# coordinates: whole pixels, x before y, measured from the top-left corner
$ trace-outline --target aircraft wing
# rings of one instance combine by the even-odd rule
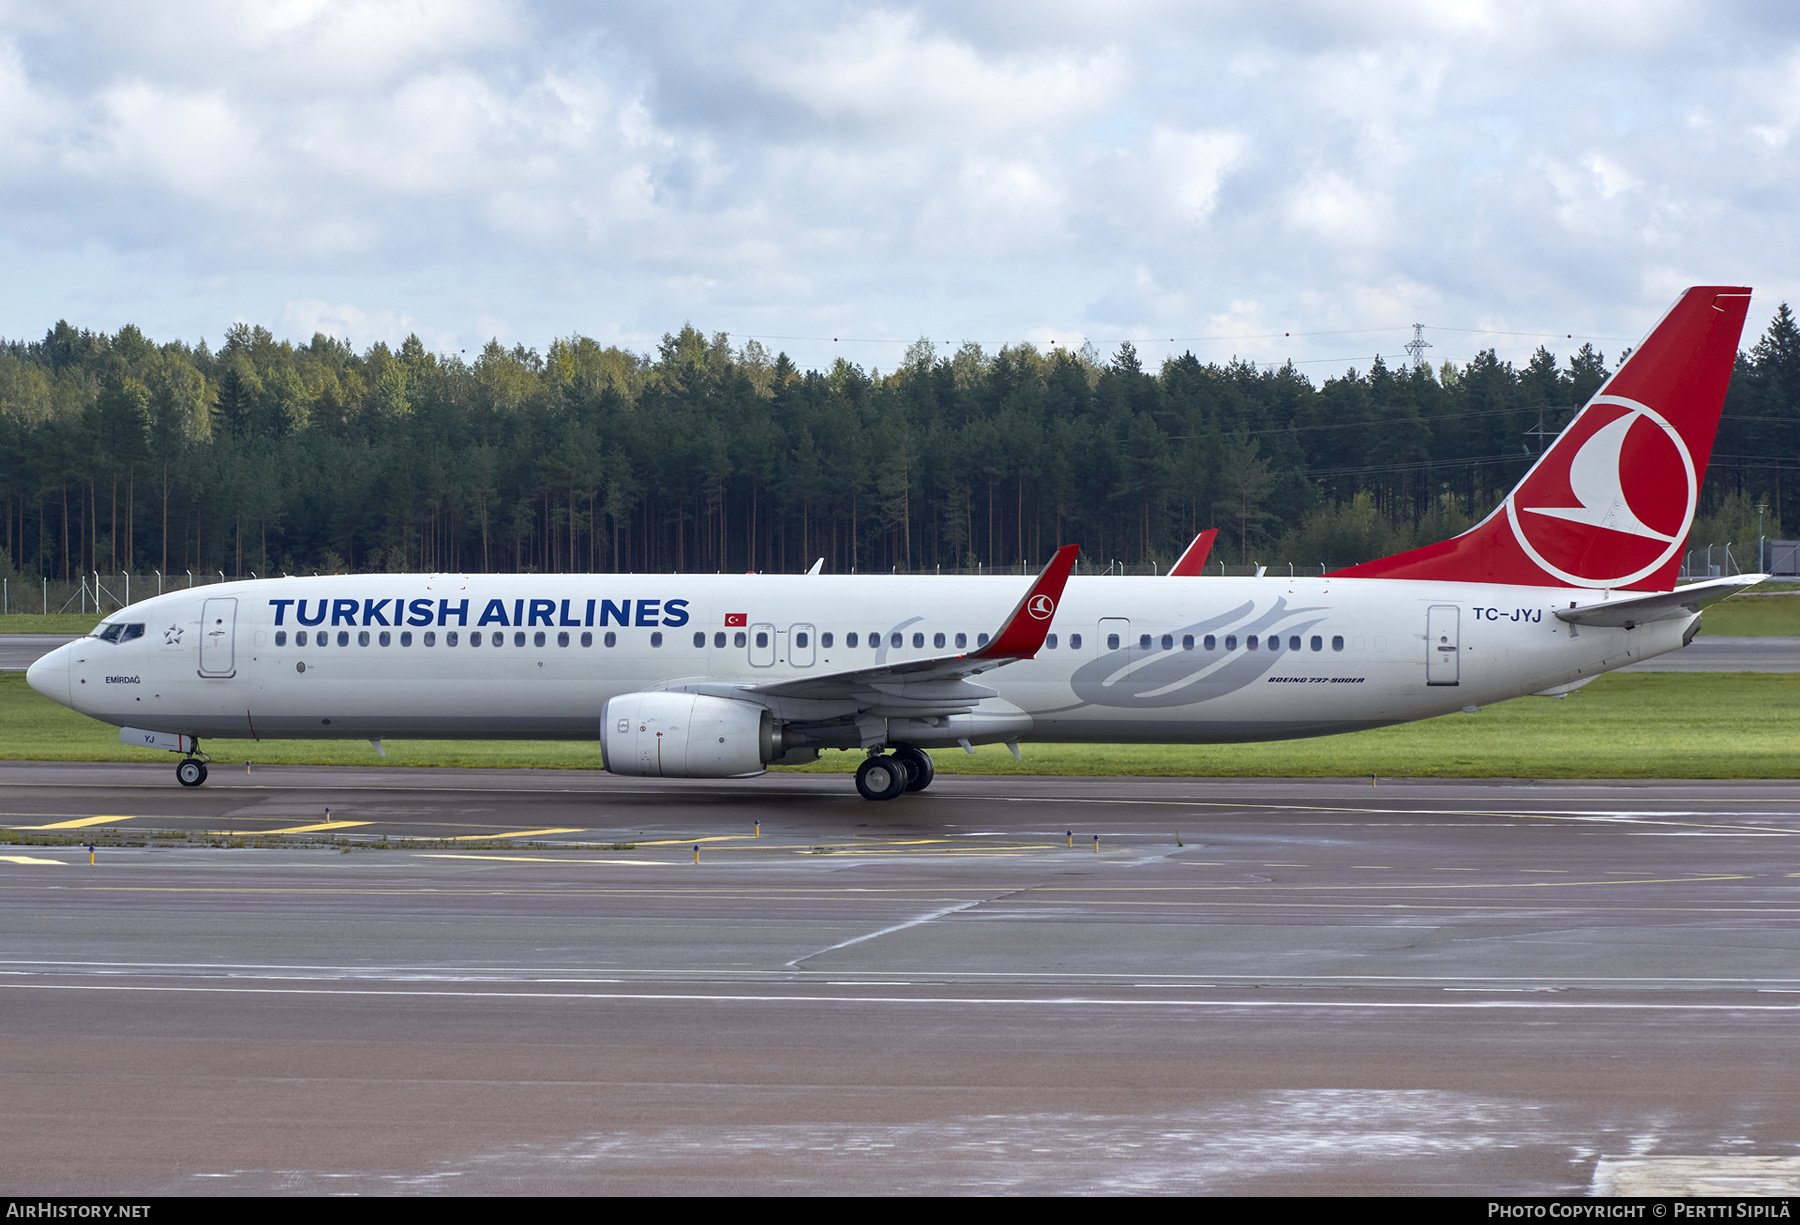
[[[1035,657],[1044,642],[1080,547],[1068,544],[1058,551],[985,646],[958,654],[906,660],[862,668],[740,687],[740,692],[777,697],[814,698],[842,698],[865,690],[887,692],[930,686],[941,688],[1005,664]]]
[[[1672,591],[1604,600],[1584,606],[1572,601],[1569,608],[1555,610],[1555,616],[1562,621],[1578,625],[1629,629],[1641,624],[1690,616],[1710,605],[1766,579],[1766,574],[1732,576],[1687,584]]]
[[[705,682],[675,686],[681,690],[761,702],[781,717],[801,723],[892,718],[934,718],[971,712],[982,701],[998,697],[995,691],[969,679],[996,667],[1035,657],[1045,640],[1080,547],[1069,544],[1058,551],[984,647],[958,654],[908,659],[873,666],[759,683]]]

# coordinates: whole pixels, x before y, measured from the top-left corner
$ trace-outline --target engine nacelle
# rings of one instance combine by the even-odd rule
[[[767,763],[784,752],[770,712],[759,705],[727,698],[675,692],[636,692],[613,697],[603,706],[600,729],[603,763],[608,772],[634,776],[711,778],[743,777],[764,773]]]

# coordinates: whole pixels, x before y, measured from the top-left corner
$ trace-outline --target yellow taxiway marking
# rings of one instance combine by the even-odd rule
[[[27,856],[12,856],[0,856],[0,861],[31,865],[42,864],[54,864],[61,865],[67,862],[61,860],[38,858]]]
[[[476,834],[452,836],[449,840],[495,840],[536,837],[560,834],[583,832],[590,827],[575,827],[573,828],[554,828],[520,831],[506,831],[490,834]]]
[[[471,853],[439,853],[421,852],[420,857],[517,862],[533,862],[574,865],[612,864],[634,866],[667,866],[667,861],[614,859],[581,859],[558,857],[487,855]]]
[[[94,816],[35,826],[17,826],[12,828],[22,829],[45,830],[72,829],[118,822],[133,819],[129,816]]]
[[[271,830],[255,831],[259,834],[292,834],[344,829],[375,823],[371,821],[332,821],[322,823]]]

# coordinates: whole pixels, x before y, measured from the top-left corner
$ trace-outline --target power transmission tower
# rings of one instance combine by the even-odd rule
[[[1413,370],[1418,370],[1422,364],[1423,351],[1433,346],[1422,337],[1423,325],[1416,322],[1413,326],[1414,336],[1411,342],[1403,346],[1404,351],[1408,353],[1412,360]]]

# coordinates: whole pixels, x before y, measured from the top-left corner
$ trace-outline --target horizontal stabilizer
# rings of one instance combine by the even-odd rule
[[[1754,574],[1712,579],[1687,585],[1670,592],[1605,600],[1584,605],[1574,600],[1569,608],[1556,610],[1554,615],[1561,620],[1575,625],[1631,629],[1638,625],[1690,616],[1713,604],[1766,579],[1766,575]]]

